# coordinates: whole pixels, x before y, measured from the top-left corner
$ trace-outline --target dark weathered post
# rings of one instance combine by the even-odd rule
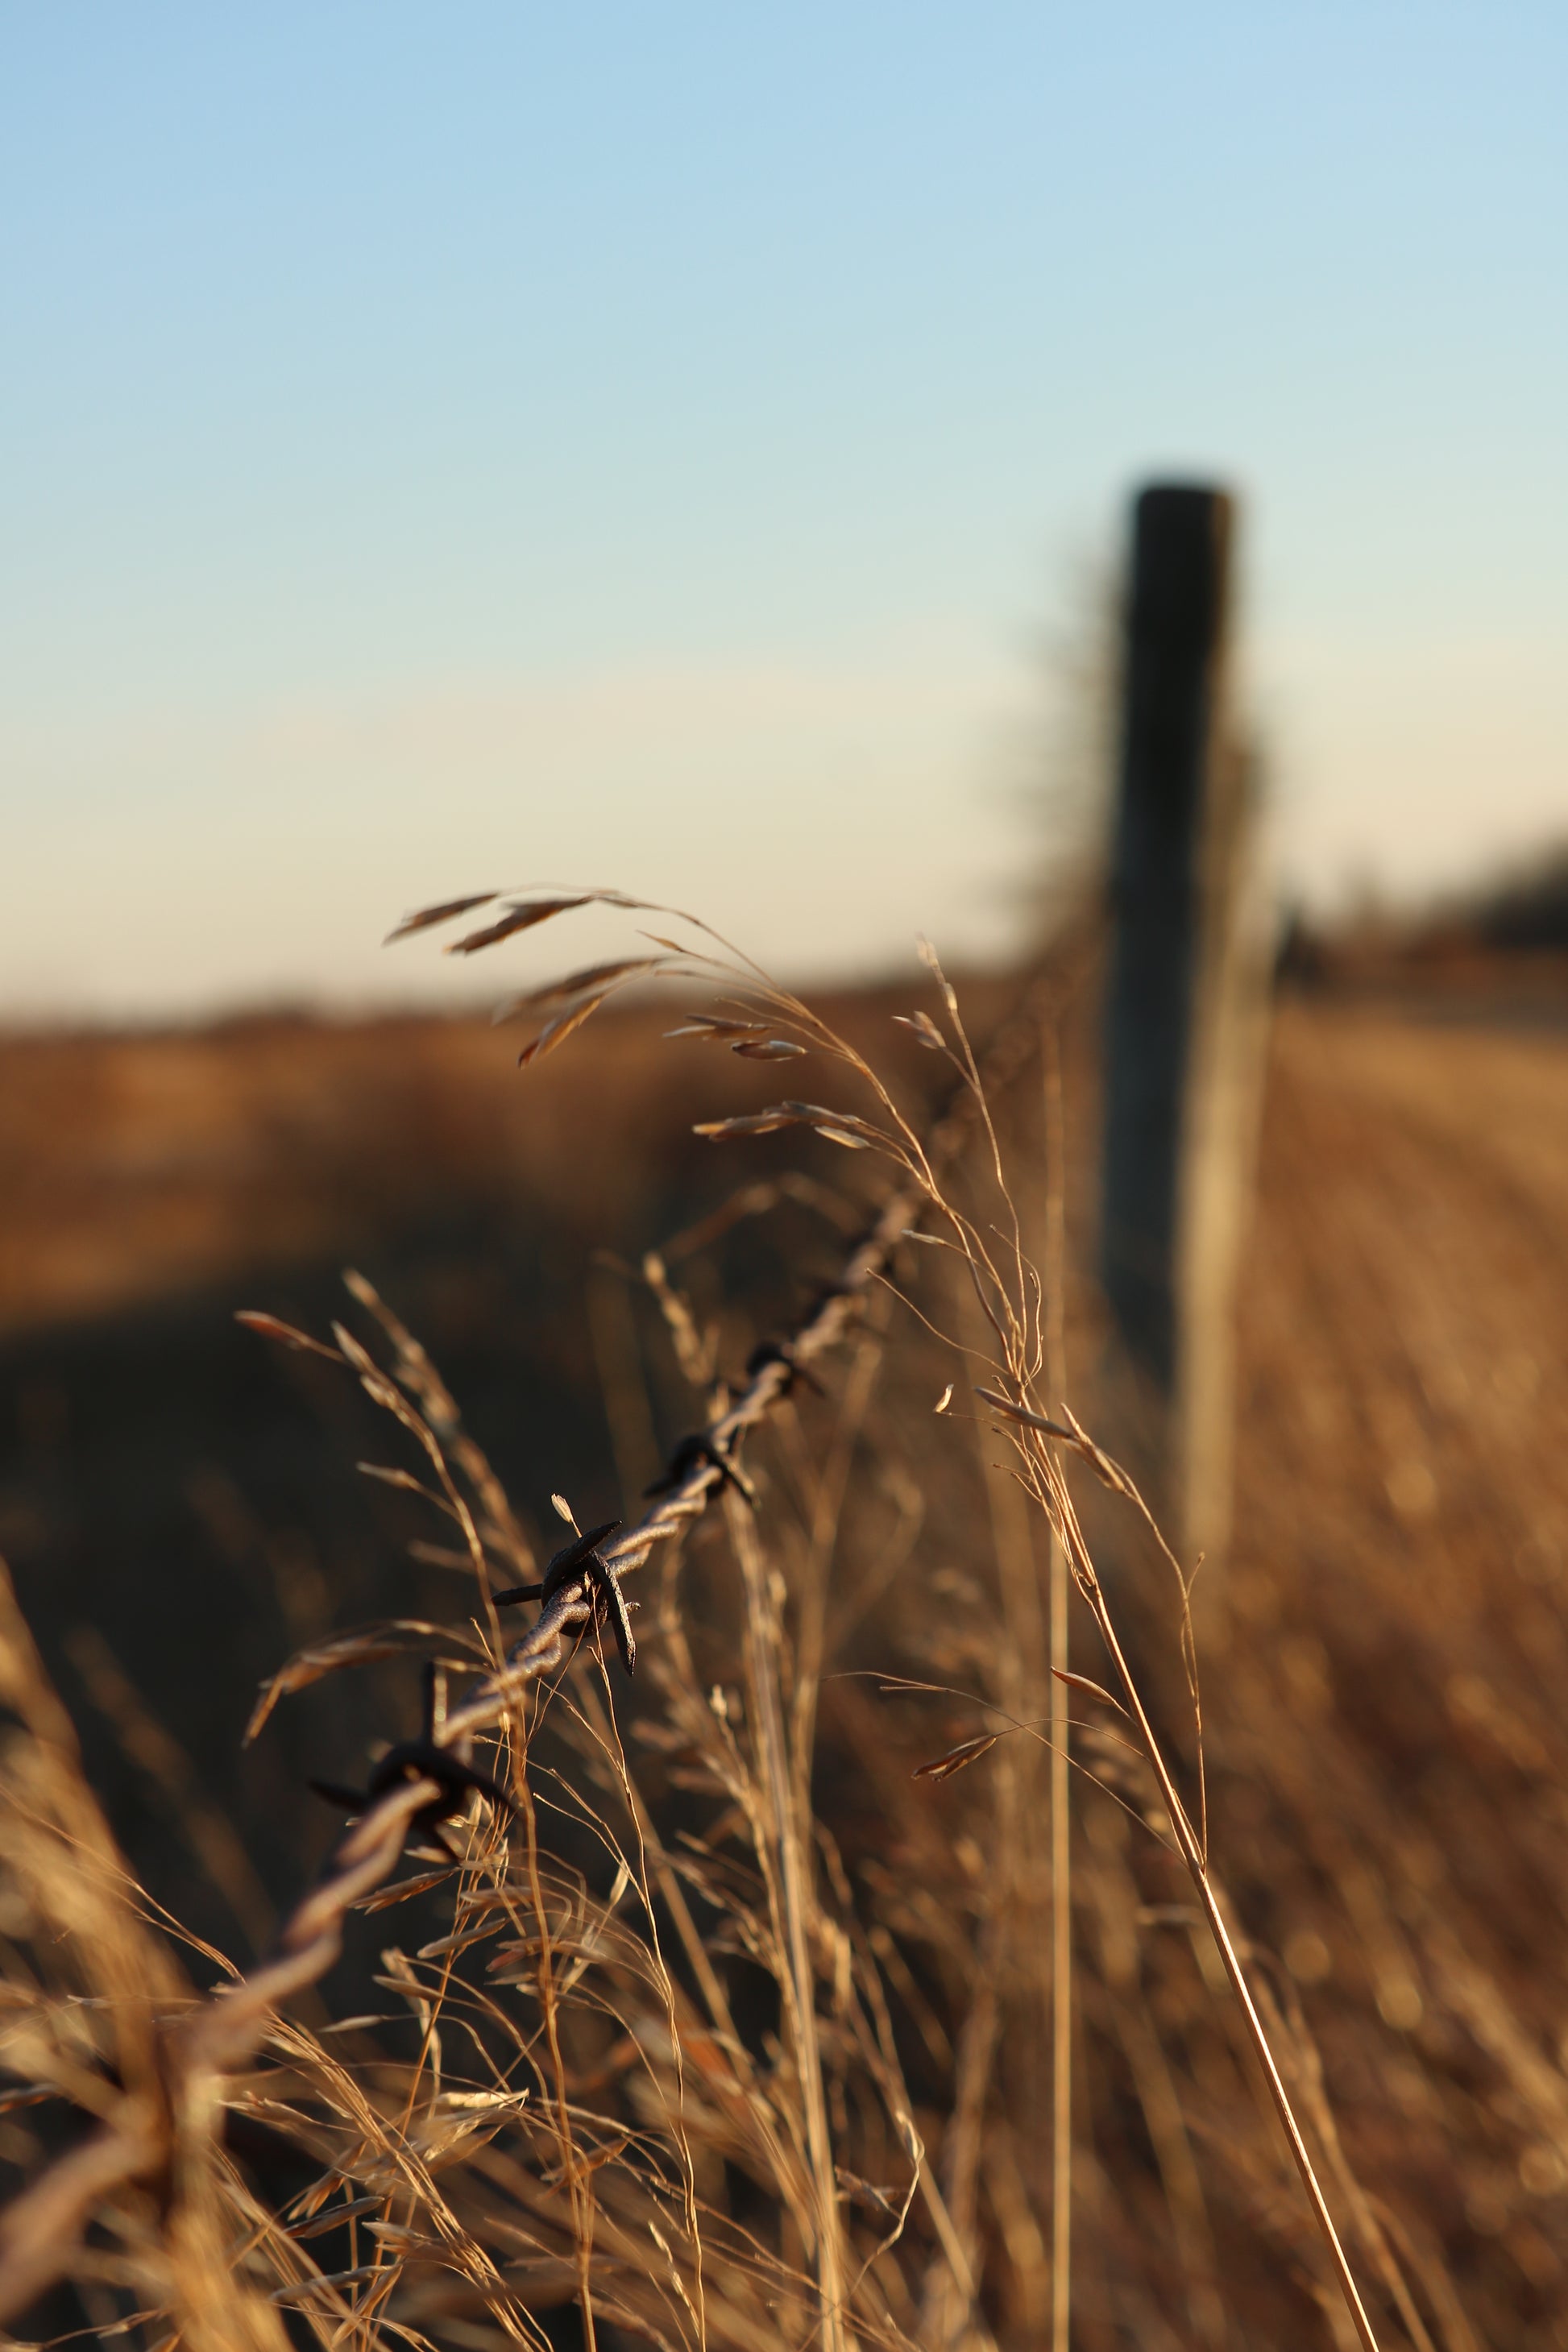
[[[1251,775],[1228,703],[1235,503],[1215,488],[1158,485],[1136,498],[1126,606],[1120,768],[1111,877],[1112,931],[1107,1016],[1101,1255],[1103,1285],[1124,1347],[1163,1404],[1166,1496],[1186,1549],[1216,1558],[1229,1533],[1235,1276],[1250,1179],[1263,976],[1255,893],[1249,890]]]

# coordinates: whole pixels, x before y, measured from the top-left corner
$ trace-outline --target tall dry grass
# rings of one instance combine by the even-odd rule
[[[746,1497],[700,1454],[604,1557],[638,1576],[637,1677],[627,1685],[590,1583],[554,1595],[548,1639],[504,1633],[489,1595],[530,1572],[521,1523],[418,1345],[365,1286],[328,1351],[390,1416],[384,1475],[420,1490],[468,1599],[458,1622],[356,1633],[293,1663],[276,1693],[399,1648],[442,1661],[441,1736],[505,1783],[512,1806],[419,1823],[444,1788],[417,1764],[352,1827],[247,1990],[211,1949],[185,1948],[126,1880],[17,1621],[7,1622],[6,2048],[19,2087],[3,2154],[34,2178],[2,2237],[11,2307],[68,2273],[89,2327],[153,2344],[559,2342],[570,2309],[584,2339],[752,2345],[1039,2343],[1067,2315],[1083,2346],[1350,2341],[1342,2271],[1279,2123],[1283,2099],[1384,2341],[1552,2341],[1550,2239],[1536,2222],[1538,2312],[1474,2263],[1454,2214],[1479,2148],[1519,2151],[1490,2243],[1510,2244],[1519,2199],[1548,2197],[1560,2072],[1475,1904],[1378,1751],[1335,1721],[1330,1664],[1258,1556],[1237,1558],[1236,1645],[1207,1676],[1207,1792],[1183,1649],[1183,1581],[1116,1472],[1058,1402],[1093,1391],[1099,1339],[1062,1237],[1071,1190],[1049,1042],[1064,1008],[1048,988],[1024,1016],[1034,1053],[983,1090],[940,974],[916,1020],[973,1109],[934,1152],[857,1053],[764,980],[684,955],[668,971],[695,987],[696,1051],[802,1046],[814,1082],[769,1122],[816,1151],[808,1184],[856,1238],[842,1286],[807,1307],[793,1350],[737,1368],[757,1337],[696,1304],[686,1240],[644,1268],[698,1426],[744,1412]],[[1277,1421],[1248,1526],[1284,1462],[1275,1512],[1298,1510],[1358,1434],[1334,1422],[1332,1359],[1311,1353],[1323,1266],[1272,1268],[1255,1300]],[[376,2015],[334,2021],[275,2007],[326,1972],[342,1924],[380,1955]],[[1452,1710],[1539,1773],[1548,1750],[1509,1717],[1479,1669]],[[599,1356],[636,1460],[640,1367],[606,1325]],[[1411,1610],[1383,1577],[1359,1596],[1422,1684]],[[1518,1825],[1477,1822],[1495,1877]],[[603,975],[534,1008],[544,1022],[586,1004]],[[714,1142],[749,1150],[754,1113]],[[1470,2039],[1418,2037],[1458,2013]],[[736,1212],[767,1213],[754,1179]]]

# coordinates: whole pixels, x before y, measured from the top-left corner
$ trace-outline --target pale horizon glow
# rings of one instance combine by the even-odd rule
[[[1247,696],[1268,754],[1279,888],[1314,906],[1441,892],[1568,834],[1568,310],[1567,13],[1413,0],[1266,11],[1232,0],[918,12],[861,0],[769,14],[702,5],[432,12],[398,0],[239,12],[148,0],[132,11],[0,4],[0,227],[7,309],[0,566],[0,1020],[145,1020],[259,1005],[482,999],[492,975],[379,941],[407,905],[498,883],[593,881],[692,907],[791,977],[850,977],[910,965],[917,929],[970,964],[1009,955],[1045,838],[1019,788],[1049,770],[1069,690],[1046,648],[1080,632],[1141,480],[1175,476],[1228,481],[1245,499]]]

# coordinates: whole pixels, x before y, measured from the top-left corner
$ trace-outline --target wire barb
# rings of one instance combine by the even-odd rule
[[[434,1660],[424,1667],[421,1729],[416,1738],[393,1745],[374,1766],[364,1792],[315,1778],[309,1782],[313,1791],[358,1820],[371,1811],[381,1798],[409,1784],[434,1782],[438,1793],[415,1811],[408,1824],[408,1837],[422,1836],[455,1861],[458,1858],[442,1833],[441,1824],[463,1811],[471,1794],[479,1793],[499,1817],[509,1818],[513,1811],[510,1798],[493,1779],[471,1762],[471,1735],[447,1742],[445,1675]]]
[[[666,1468],[644,1489],[645,1498],[679,1492],[686,1486],[694,1472],[705,1465],[716,1472],[721,1484],[729,1484],[754,1511],[757,1498],[753,1488],[713,1429],[684,1435],[676,1444]],[[787,1375],[778,1389],[782,1396],[797,1375],[781,1350],[771,1360],[787,1367]]]
[[[607,1618],[615,1635],[619,1654],[628,1678],[634,1674],[637,1654],[627,1603],[620,1584],[618,1569],[603,1557],[598,1547],[623,1524],[615,1518],[584,1533],[552,1557],[542,1580],[498,1591],[490,1596],[497,1606],[508,1606],[536,1599],[547,1607],[567,1585],[581,1575],[589,1578],[598,1607],[596,1613]]]

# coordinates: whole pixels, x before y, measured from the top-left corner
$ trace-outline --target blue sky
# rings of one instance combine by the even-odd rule
[[[1272,750],[1276,866],[1286,887],[1329,898],[1365,881],[1415,891],[1568,828],[1568,11],[1557,5],[282,5],[259,9],[0,4],[0,254],[8,358],[0,374],[1,1008],[140,1015],[255,1000],[472,985],[414,950],[382,959],[375,941],[405,904],[495,881],[595,879],[692,903],[795,970],[859,970],[898,957],[919,925],[963,956],[1005,949],[1016,876],[1037,852],[1015,792],[1058,736],[1063,688],[1044,649],[1079,628],[1115,556],[1127,491],[1153,472],[1215,475],[1245,492],[1249,696]]]

